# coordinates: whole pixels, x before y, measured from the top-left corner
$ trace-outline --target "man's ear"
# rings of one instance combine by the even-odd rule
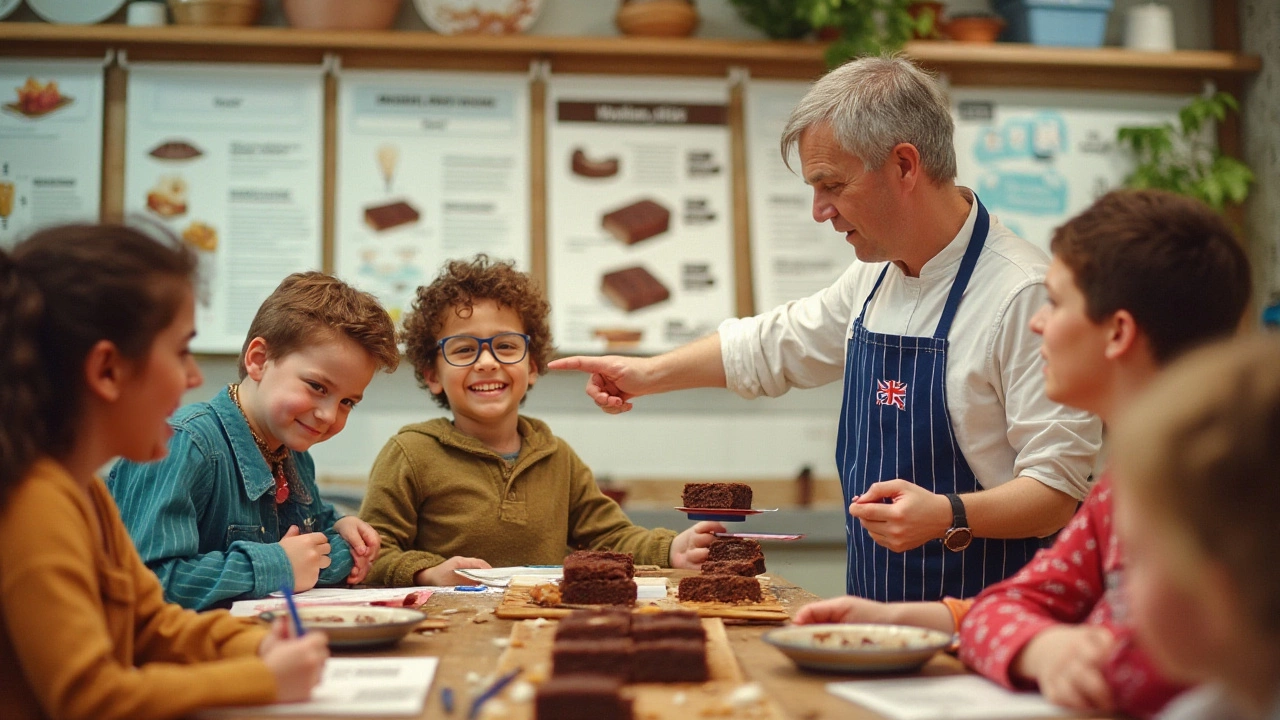
[[[268,358],[267,341],[260,336],[252,339],[244,351],[244,360],[247,376],[256,382],[260,382],[262,378]]]
[[[891,149],[888,161],[895,169],[895,176],[903,185],[904,189],[910,190],[919,182],[921,174],[921,164],[919,151],[913,144],[904,142],[898,144]]]
[[[1107,322],[1108,335],[1104,351],[1106,359],[1115,360],[1133,353],[1143,339],[1143,333],[1130,312],[1122,309],[1115,312]]]
[[[107,402],[116,402],[123,394],[123,383],[126,378],[128,370],[125,366],[125,360],[116,345],[110,341],[103,339],[94,344],[85,358],[83,367],[86,385],[89,393]]]

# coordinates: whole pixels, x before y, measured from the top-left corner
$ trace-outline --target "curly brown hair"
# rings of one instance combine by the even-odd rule
[[[406,356],[413,366],[418,383],[429,391],[425,376],[426,371],[433,368],[439,353],[438,344],[447,313],[452,312],[464,317],[476,301],[489,300],[518,313],[529,339],[529,359],[539,374],[545,373],[553,351],[552,337],[548,321],[549,304],[542,289],[529,274],[516,270],[513,262],[494,260],[482,253],[469,260],[456,260],[446,263],[440,274],[431,284],[419,287],[410,312],[405,315],[401,337],[406,347]],[[431,394],[442,408],[450,408],[444,392]]]
[[[396,343],[395,326],[388,313],[371,294],[356,289],[338,278],[316,271],[292,273],[284,279],[258,309],[246,336],[238,364],[239,377],[242,381],[247,375],[244,355],[253,339],[261,336],[266,342],[268,358],[279,359],[303,348],[343,334],[367,352],[385,372],[393,372],[399,364],[399,353]]]

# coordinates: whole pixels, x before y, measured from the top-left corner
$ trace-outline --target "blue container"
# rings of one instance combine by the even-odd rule
[[[1113,0],[996,0],[996,11],[1007,20],[1008,25],[1001,39],[1012,42],[1027,42],[1038,45],[1059,46],[1097,47],[1102,45],[1109,13],[1113,6]]]

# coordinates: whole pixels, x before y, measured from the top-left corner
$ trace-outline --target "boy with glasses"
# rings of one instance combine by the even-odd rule
[[[380,534],[382,549],[370,573],[371,582],[394,586],[468,584],[455,569],[562,563],[567,548],[632,552],[635,563],[697,569],[721,524],[704,521],[679,534],[665,529],[648,530],[632,525],[619,506],[600,491],[589,468],[544,422],[518,414],[521,403],[546,367],[552,351],[548,302],[531,277],[481,254],[471,261],[452,261],[431,285],[420,287],[412,310],[405,318],[403,339],[417,379],[452,416],[407,426],[389,440],[374,463],[361,514]]]

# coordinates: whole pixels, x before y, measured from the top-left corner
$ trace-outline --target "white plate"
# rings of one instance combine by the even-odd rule
[[[543,0],[414,0],[416,8],[426,24],[432,29],[442,34],[509,34],[526,32],[542,10]]]
[[[125,4],[126,0],[28,0],[29,5],[35,13],[45,20],[52,23],[79,24],[89,24],[98,23],[112,16]]]
[[[6,17],[10,14],[21,4],[21,0],[0,0],[0,20]]]
[[[873,672],[905,672],[917,669],[952,642],[952,636],[940,631],[910,626],[871,624],[820,624],[816,625],[790,626],[766,632],[762,637],[765,642],[776,647],[801,667],[826,672],[866,673]]]
[[[401,639],[426,617],[425,613],[407,608],[375,607],[361,607],[341,605],[329,606],[318,605],[298,608],[298,615],[305,629],[325,631],[330,646],[336,648],[365,648],[393,644]],[[258,617],[271,622],[282,611],[267,611]]]

